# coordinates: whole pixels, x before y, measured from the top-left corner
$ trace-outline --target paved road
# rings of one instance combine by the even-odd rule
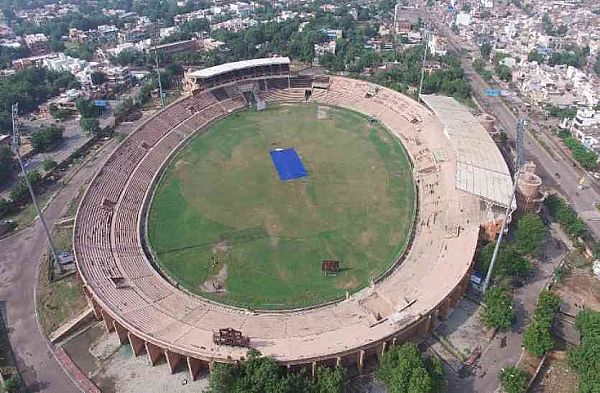
[[[5,302],[7,325],[9,329],[9,338],[15,354],[18,368],[28,386],[35,392],[69,393],[79,391],[54,358],[48,346],[48,342],[39,330],[35,314],[35,299],[34,295],[38,262],[45,250],[46,241],[40,222],[36,221],[33,225],[14,235],[0,241],[0,300]],[[54,201],[44,214],[50,227],[64,213],[73,197],[99,167],[105,155],[101,153],[100,157],[91,160],[78,171],[57,195]],[[105,152],[111,150],[117,142],[111,141]]]
[[[582,218],[586,219],[588,225],[597,238],[600,238],[600,216],[594,205],[600,201],[600,194],[595,187],[588,186],[578,192],[579,179],[584,175],[588,180],[587,184],[595,183],[589,174],[574,166],[572,162],[565,154],[554,139],[548,136],[538,123],[533,120],[529,119],[525,141],[525,158],[535,162],[538,166],[538,172],[545,184],[552,184],[558,187],[563,195],[565,195]],[[471,59],[461,56],[461,63],[472,85],[474,96],[490,113],[496,117],[497,121],[507,132],[514,139],[517,121],[517,116],[508,106],[502,97],[485,97],[483,91],[490,87],[473,68]],[[460,53],[462,49],[473,49],[472,45],[455,36],[446,28],[437,22],[435,27],[446,36],[451,47],[456,52]],[[533,133],[539,138],[534,138]]]
[[[473,392],[490,393],[496,391],[499,383],[498,375],[503,367],[516,364],[522,354],[522,334],[534,312],[539,294],[551,277],[555,268],[564,257],[567,250],[564,244],[571,244],[564,234],[558,228],[554,223],[551,230],[552,238],[559,241],[550,241],[546,253],[546,258],[537,265],[532,279],[524,287],[514,289],[514,306],[516,310],[516,322],[511,330],[504,332],[499,332],[482,354],[472,375],[459,376],[451,371],[448,376],[450,393],[462,393]]]

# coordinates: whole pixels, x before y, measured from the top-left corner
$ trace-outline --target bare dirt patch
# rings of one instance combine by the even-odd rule
[[[569,367],[566,358],[566,352],[562,351],[558,351],[553,353],[551,357],[546,362],[532,387],[531,392],[534,393],[573,393],[577,392],[578,382],[578,376],[574,369]]]
[[[340,289],[350,289],[354,288],[358,285],[359,281],[358,280],[355,276],[351,275],[349,275],[338,282],[335,286]]]
[[[202,289],[206,292],[213,293],[217,293],[226,292],[225,283],[227,276],[227,264],[225,263],[220,269],[218,273],[207,280],[202,284]]]
[[[317,119],[322,120],[327,119],[329,118],[328,111],[328,107],[322,106],[318,106],[317,111]]]

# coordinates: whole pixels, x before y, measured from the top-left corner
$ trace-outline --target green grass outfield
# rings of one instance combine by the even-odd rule
[[[199,135],[171,162],[158,186],[148,217],[148,236],[159,265],[168,275],[190,291],[224,303],[251,308],[294,308],[330,301],[361,289],[390,266],[404,249],[414,216],[414,189],[409,161],[404,148],[381,125],[370,125],[363,115],[344,109],[327,107],[327,119],[317,119],[318,106],[313,105],[278,106],[261,112],[250,110],[230,115]],[[309,177],[280,183],[268,151],[279,147],[295,147],[309,173]],[[323,259],[338,259],[342,270],[338,275],[325,277],[320,268]],[[223,282],[224,291],[217,293],[211,291],[213,281]]]

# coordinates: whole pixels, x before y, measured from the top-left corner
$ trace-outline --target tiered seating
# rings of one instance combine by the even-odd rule
[[[289,87],[289,82],[288,78],[275,78],[271,79],[267,79],[266,82],[267,88],[268,90],[275,89],[284,89]]]
[[[290,78],[290,87],[293,88],[303,88],[308,89],[312,88],[312,77],[310,76],[303,75],[300,75]]]
[[[215,97],[218,101],[223,101],[230,98],[225,88],[216,88],[218,89],[213,89],[211,92]]]
[[[277,90],[270,90],[260,93],[259,96],[260,99],[268,102],[300,102],[304,101],[305,97],[305,89],[279,89]]]

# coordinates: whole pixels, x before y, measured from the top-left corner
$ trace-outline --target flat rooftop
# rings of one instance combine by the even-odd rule
[[[513,181],[508,167],[503,157],[495,143],[487,131],[466,107],[450,97],[433,95],[421,95],[421,99],[436,115],[444,127],[444,132],[450,140],[452,146],[456,153],[457,163],[455,178],[457,188],[475,195],[500,206],[507,207],[511,200]]]

